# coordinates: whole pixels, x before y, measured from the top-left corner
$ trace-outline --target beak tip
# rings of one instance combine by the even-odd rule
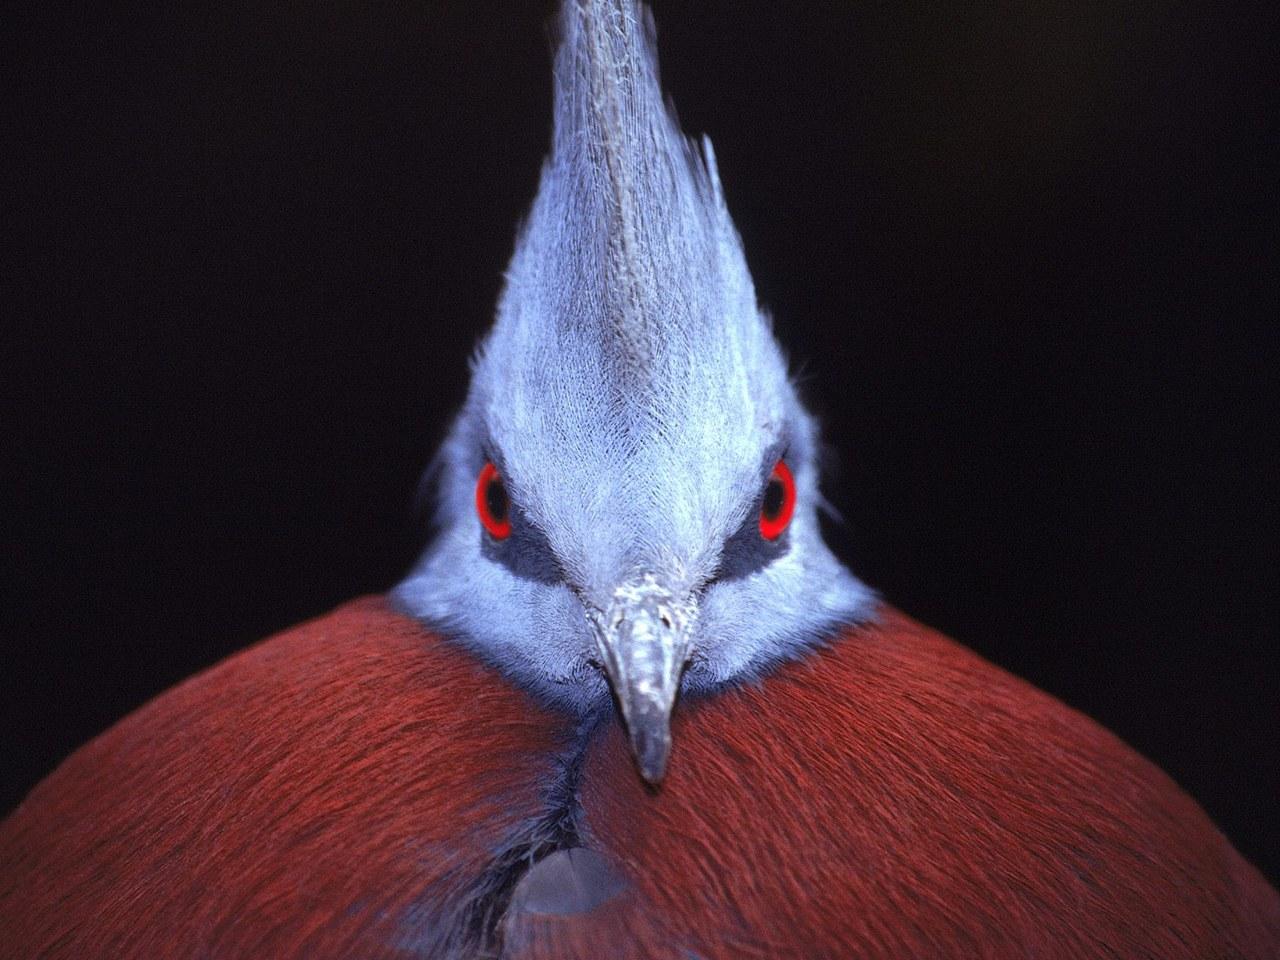
[[[641,776],[646,782],[652,786],[659,786],[665,777],[666,769],[666,759],[663,758],[659,761],[652,761],[650,762],[640,761],[639,766],[639,771]]]
[[[691,642],[691,630],[697,614],[697,599],[686,591],[675,592],[659,583],[652,574],[619,586],[610,605],[591,616],[601,663],[615,697],[615,701],[628,732],[633,759],[642,778],[653,787],[665,778],[672,743],[671,720]]]
[[[656,735],[641,728],[632,732],[631,742],[633,754],[641,777],[650,785],[657,786],[664,780],[670,754],[671,744],[669,733],[665,735]]]

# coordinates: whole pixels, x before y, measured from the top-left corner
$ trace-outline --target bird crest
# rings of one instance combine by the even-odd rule
[[[817,529],[817,431],[787,376],[786,362],[757,300],[738,235],[727,212],[710,141],[695,144],[682,133],[660,90],[653,19],[635,0],[566,0],[560,11],[554,69],[554,133],[535,199],[517,239],[493,328],[477,350],[468,399],[442,451],[438,537],[396,594],[405,609],[468,646],[523,686],[557,703],[584,711],[616,694],[643,776],[661,779],[670,747],[669,719],[678,693],[756,674],[806,649],[835,624],[856,619],[869,605],[869,593],[832,557]]]
[[[723,201],[708,140],[701,149],[682,134],[659,84],[654,21],[649,10],[630,0],[567,0],[558,21],[559,43],[554,66],[554,129],[551,152],[544,166],[537,199],[520,235],[504,303],[536,297],[556,308],[546,313],[571,336],[587,336],[597,343],[610,372],[631,390],[662,371],[662,357],[718,333],[715,327],[732,319],[707,308],[706,292],[728,279],[749,280]],[[536,290],[552,280],[555,288]]]

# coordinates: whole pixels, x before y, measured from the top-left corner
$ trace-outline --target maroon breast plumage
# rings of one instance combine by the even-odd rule
[[[1274,957],[1280,954],[1280,899],[1168,777],[1085,717],[890,609],[763,681],[683,705],[676,715],[675,752],[667,778],[657,791],[641,783],[612,712],[586,722],[545,709],[483,665],[377,599],[367,597],[256,646],[171,690],[68,758],[0,827],[0,955],[7,957],[201,958],[556,957],[867,957]]]

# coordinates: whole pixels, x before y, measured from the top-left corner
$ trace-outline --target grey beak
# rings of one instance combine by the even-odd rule
[[[627,725],[633,754],[642,777],[654,785],[661,781],[665,773],[671,749],[670,721],[682,674],[690,652],[692,631],[697,615],[697,601],[691,596],[674,592],[660,585],[651,575],[619,586],[605,610],[591,613],[599,653]]]

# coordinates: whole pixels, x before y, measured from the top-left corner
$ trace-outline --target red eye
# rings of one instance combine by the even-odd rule
[[[501,476],[492,462],[486,462],[479,476],[476,488],[476,509],[483,526],[490,535],[499,540],[507,538],[512,530],[510,518],[510,503],[506,489]]]
[[[774,467],[765,489],[759,522],[760,533],[765,539],[776,540],[786,529],[793,515],[796,499],[796,493],[793,475],[784,461],[780,460]]]

